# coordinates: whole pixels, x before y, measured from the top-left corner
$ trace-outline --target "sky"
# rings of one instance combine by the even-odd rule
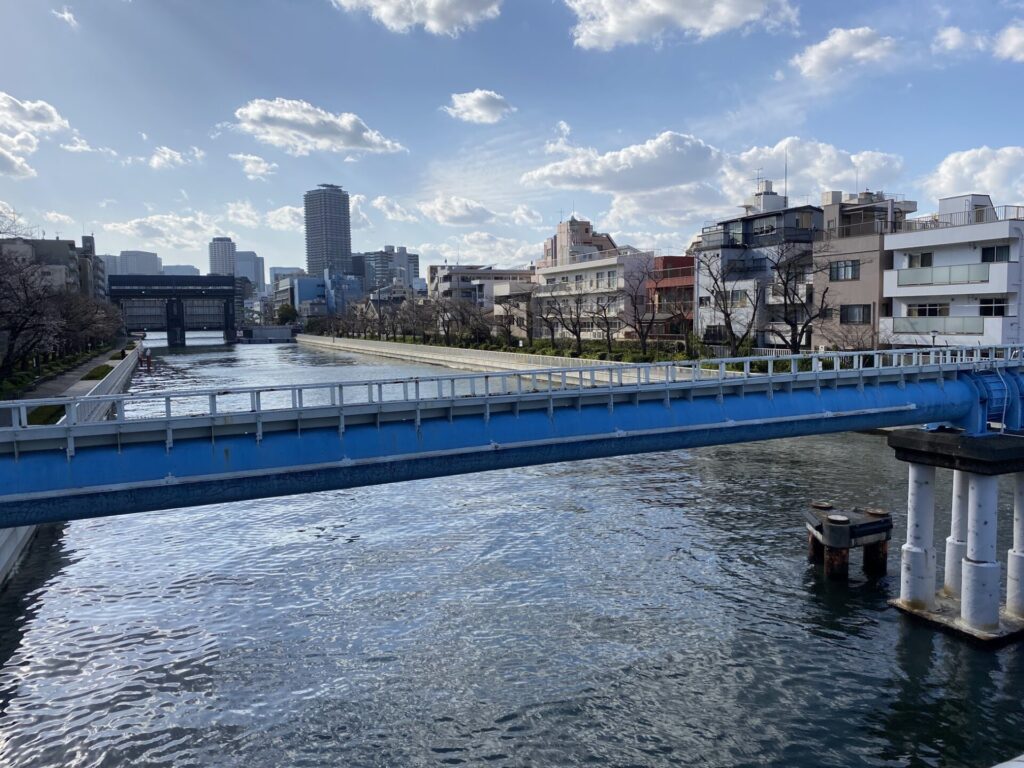
[[[792,204],[817,203],[823,190],[883,190],[917,200],[921,214],[936,209],[938,197],[969,192],[990,193],[996,205],[1024,203],[1024,108],[1017,90],[1024,77],[1024,3],[1017,0],[858,2],[779,0],[74,0],[67,5],[38,0],[0,0],[0,26],[8,31],[0,77],[0,204],[49,237],[95,234],[100,254],[139,249],[158,251],[165,263],[208,267],[207,243],[213,236],[232,236],[241,250],[256,250],[270,266],[303,266],[302,194],[320,183],[341,184],[352,196],[353,249],[360,251],[405,244],[429,264],[447,260],[512,267],[541,258],[543,240],[573,212],[625,243],[680,254],[705,223],[735,214],[760,175],[787,187]]]

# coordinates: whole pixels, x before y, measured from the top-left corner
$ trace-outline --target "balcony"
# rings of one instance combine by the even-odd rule
[[[883,275],[883,291],[885,296],[905,298],[938,295],[996,294],[1015,293],[1019,290],[1019,262],[995,262],[890,270],[886,270]]]
[[[989,282],[990,268],[990,263],[973,264],[949,266],[913,268],[897,270],[897,283],[898,287],[926,285],[951,285]]]
[[[930,216],[906,220],[900,223],[898,230],[902,232],[911,232],[941,228],[993,223],[1001,221],[1018,220],[1024,220],[1024,206],[998,206],[996,207],[962,211],[950,214],[935,214]]]
[[[968,316],[966,317],[904,317],[892,318],[894,333],[899,334],[929,335],[933,334],[950,335],[979,335],[985,332],[985,318],[978,316]]]

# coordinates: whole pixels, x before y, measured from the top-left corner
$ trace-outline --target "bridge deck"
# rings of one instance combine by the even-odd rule
[[[764,358],[458,375],[362,382],[241,388],[0,403],[0,411],[10,411],[14,426],[0,431],[0,526],[185,506],[610,455],[874,427],[949,422],[979,430],[990,419],[1020,423],[1020,347],[822,354],[804,358]],[[64,424],[49,426],[27,425],[27,412],[41,404],[61,405],[68,414]],[[113,405],[114,419],[82,424],[77,414],[98,406],[96,400]]]

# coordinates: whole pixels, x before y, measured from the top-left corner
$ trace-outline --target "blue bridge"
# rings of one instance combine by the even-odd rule
[[[209,390],[0,403],[0,440],[0,528],[288,495],[530,465],[701,446],[906,425],[949,424],[980,435],[992,421],[1014,430],[1022,427],[1022,347],[999,347],[821,354],[803,357],[763,358],[457,375],[401,380]],[[66,417],[57,425],[29,425],[28,413],[42,404],[62,406]],[[110,413],[105,421],[84,418],[99,411]]]

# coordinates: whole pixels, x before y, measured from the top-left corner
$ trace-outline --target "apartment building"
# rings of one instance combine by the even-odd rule
[[[740,335],[751,327],[750,338],[756,346],[780,345],[781,340],[772,330],[786,331],[786,313],[798,316],[814,305],[814,266],[813,243],[823,224],[822,208],[809,205],[790,207],[787,198],[775,192],[771,180],[759,180],[756,192],[743,203],[745,214],[704,227],[699,240],[693,247],[697,270],[697,333],[708,343],[726,342],[726,323],[731,321],[734,333]],[[782,263],[786,273],[797,285],[779,283]],[[812,340],[809,332],[801,341],[808,347]]]
[[[522,269],[497,269],[489,266],[477,265],[445,265],[429,265],[428,270],[428,296],[432,299],[453,299],[470,302],[487,311],[493,310],[494,300],[494,288],[496,284],[508,282],[532,282],[535,278],[533,267]]]
[[[892,252],[892,267],[883,273],[883,296],[892,303],[892,316],[880,321],[880,339],[896,347],[1017,344],[1024,340],[1020,325],[1021,307],[1021,264],[1024,253],[1024,206],[995,206],[986,194],[967,194],[941,199],[937,214],[905,221],[900,231],[885,235],[885,247]]]
[[[836,191],[822,193],[824,227],[815,239],[813,250],[816,267],[813,275],[815,295],[825,297],[829,309],[814,324],[817,344],[842,349],[877,348],[881,342],[880,318],[891,316],[891,303],[883,297],[883,273],[892,268],[892,252],[886,249],[884,240],[887,234],[901,231],[909,213],[917,211],[917,203],[881,191],[846,194]]]

